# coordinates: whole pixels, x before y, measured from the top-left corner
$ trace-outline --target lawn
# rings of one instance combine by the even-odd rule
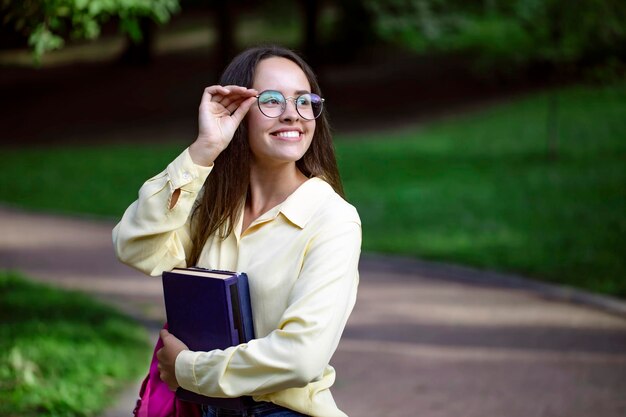
[[[580,86],[531,96],[478,112],[401,131],[337,137],[338,158],[348,198],[358,209],[363,221],[364,251],[400,254],[523,274],[535,278],[572,285],[626,298],[626,83],[609,86]],[[3,150],[4,161],[0,168],[0,187],[3,201],[33,209],[70,213],[81,213],[118,218],[134,199],[141,182],[162,170],[186,145],[178,143],[166,145],[113,145]],[[556,94],[558,104],[559,147],[556,159],[548,156],[547,125],[548,101]]]
[[[364,223],[364,249],[371,251],[406,254],[428,259],[454,262],[503,271],[511,271],[550,281],[568,284],[604,293],[626,296],[626,125],[626,84],[603,88],[578,87],[559,92],[559,151],[556,160],[548,156],[546,119],[550,94],[542,94],[475,114],[404,133],[358,137],[340,145],[340,162],[349,199],[357,204]]]
[[[64,291],[28,281],[18,274],[0,270],[0,382],[0,415],[9,417],[50,416],[94,416],[110,405],[115,393],[147,370],[149,364],[147,335],[141,326],[107,306],[101,304],[83,294]]]

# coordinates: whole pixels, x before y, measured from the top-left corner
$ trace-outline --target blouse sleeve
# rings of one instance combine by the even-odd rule
[[[177,380],[183,388],[205,395],[216,397],[235,397],[243,395],[262,395],[293,387],[302,387],[321,378],[337,346],[347,320],[355,303],[358,283],[358,265],[361,243],[361,228],[357,219],[326,227],[311,239],[300,274],[289,297],[289,303],[276,330],[265,337],[223,350],[204,352],[183,351],[177,356],[175,369]]]
[[[194,164],[187,148],[162,172],[145,182],[139,191],[138,199],[128,207],[121,220],[115,227],[112,234],[115,253],[120,261],[149,275],[158,276],[164,271],[177,267],[185,267],[187,257],[191,248],[191,241],[188,220],[197,197],[212,167],[203,167]],[[172,195],[177,188],[181,190],[178,200],[173,208],[169,208]]]

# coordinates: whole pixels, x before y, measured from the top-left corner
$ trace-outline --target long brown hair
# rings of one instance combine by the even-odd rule
[[[203,195],[193,211],[191,221],[191,228],[193,246],[189,259],[189,265],[197,265],[202,249],[210,236],[216,232],[224,239],[232,232],[248,192],[251,154],[249,149],[247,124],[245,118],[236,131],[229,145],[215,160],[213,170],[205,182]],[[272,57],[281,57],[291,60],[303,70],[311,86],[311,92],[322,96],[316,77],[309,65],[293,51],[279,46],[263,46],[249,49],[236,56],[222,74],[219,85],[237,85],[251,88],[253,83],[257,64],[264,59]],[[332,138],[325,111],[316,121],[316,126],[310,147],[300,160],[296,161],[296,165],[301,172],[308,177],[320,177],[330,184],[337,193],[343,196],[343,189],[336,161]]]

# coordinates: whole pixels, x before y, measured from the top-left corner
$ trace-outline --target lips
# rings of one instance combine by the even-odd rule
[[[298,130],[294,130],[292,129],[290,130],[282,130],[276,131],[271,133],[271,135],[280,139],[287,140],[296,140],[300,138],[302,134],[302,132]]]

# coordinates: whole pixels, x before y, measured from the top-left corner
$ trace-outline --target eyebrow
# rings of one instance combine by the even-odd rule
[[[305,90],[297,90],[293,93],[297,96],[305,94],[311,94],[311,91]],[[286,96],[284,92],[279,89],[269,89],[263,91],[276,91]]]
[[[310,94],[311,92],[307,90],[297,90],[293,93],[297,96],[304,94]],[[284,92],[279,89],[276,89],[271,91],[277,91],[286,96]]]

